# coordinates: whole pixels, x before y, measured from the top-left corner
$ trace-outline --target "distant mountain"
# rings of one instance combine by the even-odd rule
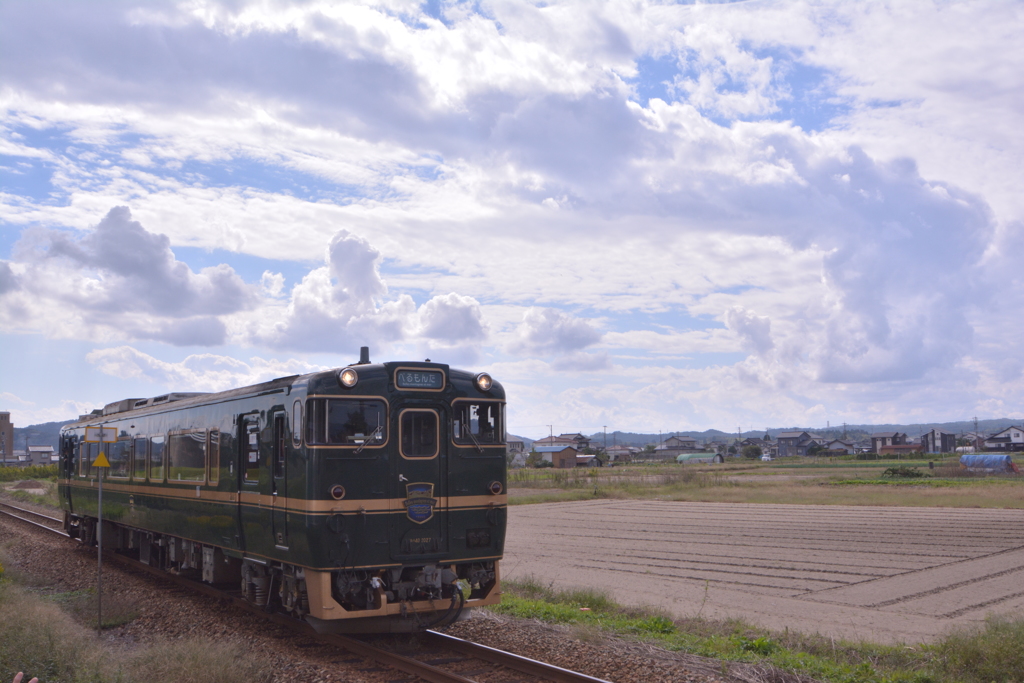
[[[27,450],[27,445],[40,446],[51,445],[55,451],[59,451],[59,434],[61,427],[75,420],[60,422],[51,422],[14,428],[14,449],[19,450]]]
[[[940,429],[958,434],[975,430],[974,422],[972,420],[940,423],[898,424],[863,424],[831,425],[825,428],[817,427],[792,427],[770,428],[766,431],[774,439],[783,431],[804,431],[830,438],[842,438],[845,432],[847,438],[855,440],[864,439],[877,432],[896,431],[905,433],[910,437],[915,437],[932,429]],[[739,433],[710,429],[703,431],[675,431],[659,433],[639,433],[616,431],[607,433],[607,442],[609,446],[616,444],[642,447],[647,444],[656,443],[671,436],[687,436],[697,439],[700,444],[715,440],[729,441],[736,438],[764,437],[766,430],[750,430]],[[1024,426],[1024,419],[999,418],[997,419],[978,420],[977,430],[984,434],[993,434],[1013,425]],[[605,432],[596,432],[588,436],[594,446],[604,446]]]

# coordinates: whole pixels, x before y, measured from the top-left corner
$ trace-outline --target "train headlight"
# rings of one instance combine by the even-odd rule
[[[345,368],[339,372],[338,378],[341,385],[347,388],[352,388],[358,381],[358,373],[352,368]]]
[[[335,485],[331,487],[330,492],[331,496],[336,500],[340,500],[344,498],[346,492],[344,487],[340,485]]]
[[[501,482],[497,481],[492,481],[488,488],[491,494],[496,495],[500,494],[503,489]]]
[[[493,380],[489,374],[485,373],[481,373],[476,376],[476,385],[481,392],[487,392],[493,387]]]

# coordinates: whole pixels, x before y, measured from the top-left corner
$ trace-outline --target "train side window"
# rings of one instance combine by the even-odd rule
[[[438,416],[434,411],[410,409],[402,412],[400,418],[400,451],[402,456],[408,458],[434,458],[439,452],[438,426]]]
[[[292,431],[292,439],[293,447],[297,448],[301,447],[302,441],[302,402],[297,400],[293,404],[291,427]]]
[[[258,482],[260,473],[260,463],[259,459],[260,443],[259,435],[260,433],[258,421],[248,421],[245,426],[246,431],[245,442],[243,445],[245,455],[244,472],[244,478],[246,483],[253,483]]]
[[[282,412],[274,416],[274,478],[281,478],[285,477],[285,416]]]
[[[131,441],[127,438],[123,438],[113,443],[104,444],[104,448],[110,466],[107,475],[112,478],[127,478],[129,475]]]
[[[134,480],[141,481],[145,480],[147,471],[148,449],[148,439],[144,438],[135,438],[133,450],[133,464]]]
[[[502,404],[495,402],[485,402],[457,401],[453,407],[453,432],[455,441],[460,444],[477,445],[483,444],[494,445],[503,443]]]
[[[215,485],[218,483],[221,469],[220,452],[220,432],[217,430],[210,430],[209,435],[209,444],[208,448],[209,456],[209,464],[208,481],[210,485]]]
[[[151,437],[150,442],[150,472],[149,470],[150,481],[163,482],[165,472],[164,463],[165,437],[161,435]]]
[[[206,430],[194,430],[185,432],[171,432],[169,436],[167,465],[169,482],[201,482],[205,481],[207,463],[207,435]]]

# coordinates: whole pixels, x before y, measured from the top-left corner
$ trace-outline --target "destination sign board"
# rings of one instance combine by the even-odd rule
[[[396,375],[396,384],[398,388],[407,389],[416,389],[439,390],[443,388],[444,384],[444,377],[442,372],[438,371],[429,371],[399,370]]]

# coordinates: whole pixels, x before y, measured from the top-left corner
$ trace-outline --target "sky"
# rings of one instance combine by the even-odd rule
[[[904,423],[1024,416],[1024,40],[1024,4],[1015,2],[743,2],[553,1],[175,2],[6,0],[0,4],[0,405],[18,426],[69,418],[116,400],[179,391],[214,391],[353,363],[365,344],[373,361],[426,359],[493,375],[507,390],[509,431],[532,438],[560,432],[726,430],[850,423]]]

